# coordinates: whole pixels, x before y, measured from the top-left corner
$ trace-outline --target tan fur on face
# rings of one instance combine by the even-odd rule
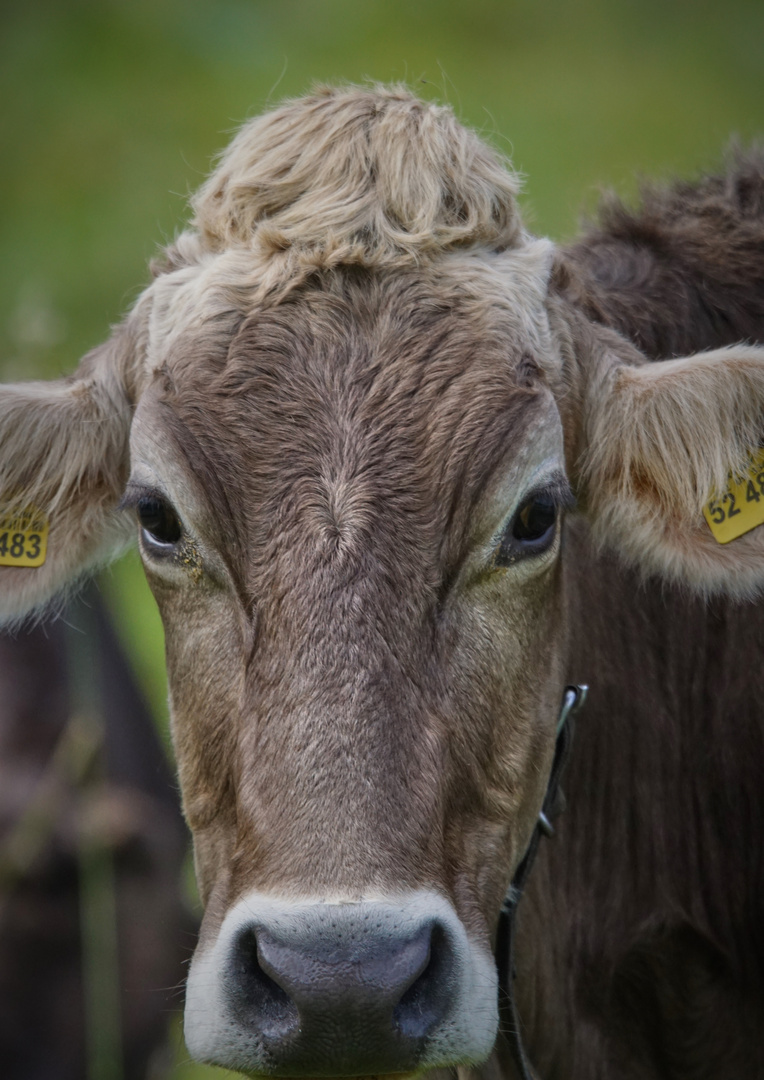
[[[187,233],[167,252],[167,269],[200,260],[205,253],[245,248],[261,271],[261,294],[293,286],[315,270],[347,265],[394,269],[411,268],[451,250],[480,247],[495,252],[521,245],[525,238],[515,199],[520,183],[506,161],[455,120],[450,108],[423,103],[402,86],[392,87],[319,89],[313,96],[285,103],[280,108],[244,125],[224,154],[217,169],[192,200],[198,234]]]
[[[400,266],[448,249],[479,246],[495,250],[518,245],[522,232],[515,202],[519,182],[500,157],[455,120],[450,108],[422,103],[404,87],[321,89],[311,97],[290,102],[244,126],[222,157],[220,165],[194,199],[195,221],[205,244],[214,250],[237,246],[258,247],[270,254],[292,249],[296,257],[324,267],[345,263]]]

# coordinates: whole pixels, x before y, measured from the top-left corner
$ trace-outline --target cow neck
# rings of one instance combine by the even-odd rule
[[[566,687],[558,720],[555,753],[544,801],[528,847],[516,871],[502,904],[497,933],[495,957],[498,973],[500,1009],[506,1017],[505,1034],[519,1080],[537,1080],[537,1076],[528,1059],[522,1040],[519,1017],[514,992],[515,969],[514,964],[514,951],[516,932],[516,912],[535,858],[542,835],[552,836],[554,832],[552,821],[565,809],[564,797],[559,785],[561,775],[568,759],[573,733],[573,718],[585,701],[588,687],[581,685]]]

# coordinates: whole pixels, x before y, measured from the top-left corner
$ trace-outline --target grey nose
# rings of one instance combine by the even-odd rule
[[[238,1022],[255,1036],[273,1063],[273,1075],[351,1075],[408,1071],[415,1068],[427,1042],[428,1034],[442,1021],[451,1004],[453,958],[446,933],[436,919],[422,919],[417,927],[376,924],[344,915],[340,907],[330,914],[294,925],[281,918],[276,925],[259,924],[243,927],[234,941],[230,969],[230,1002]]]

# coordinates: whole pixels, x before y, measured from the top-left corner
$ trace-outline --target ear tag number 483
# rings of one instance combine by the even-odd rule
[[[49,528],[49,524],[44,515],[32,508],[9,515],[0,517],[0,566],[39,567],[45,562]]]
[[[720,497],[715,495],[704,508],[704,516],[717,542],[725,544],[733,540],[764,523],[764,448],[760,448],[756,453],[751,455],[749,468],[742,476],[730,477],[727,487]]]

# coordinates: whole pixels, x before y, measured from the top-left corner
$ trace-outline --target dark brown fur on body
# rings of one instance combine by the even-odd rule
[[[553,842],[544,845],[522,910],[518,989],[532,1058],[545,1077],[581,1080],[632,1080],[764,1077],[764,813],[762,809],[764,607],[719,599],[710,606],[656,581],[643,582],[612,557],[596,556],[583,522],[567,529],[568,604],[571,634],[569,680],[592,686],[564,783],[569,805]],[[613,203],[604,210],[600,226],[566,251],[563,291],[591,316],[627,335],[654,359],[743,340],[764,341],[764,156],[739,155],[726,174],[648,194],[642,207],[632,213]]]
[[[558,273],[558,286],[587,316],[624,334],[652,359],[664,359],[739,342],[764,341],[764,247],[761,241],[764,216],[764,149],[731,152],[728,170],[692,182],[679,182],[667,187],[646,186],[640,206],[632,211],[613,197],[603,203],[598,221],[584,236],[563,250]]]
[[[661,585],[646,585],[611,558],[596,558],[581,523],[566,535],[567,551],[579,571],[569,577],[567,600],[573,623],[569,677],[592,687],[585,710],[578,719],[573,753],[563,784],[568,804],[553,841],[544,844],[520,912],[521,939],[517,987],[531,1055],[544,1077],[581,1080],[764,1077],[764,1044],[760,1037],[764,1015],[764,858],[762,851],[761,761],[764,755],[764,724],[762,720],[764,614],[760,606],[716,602],[710,607]]]

